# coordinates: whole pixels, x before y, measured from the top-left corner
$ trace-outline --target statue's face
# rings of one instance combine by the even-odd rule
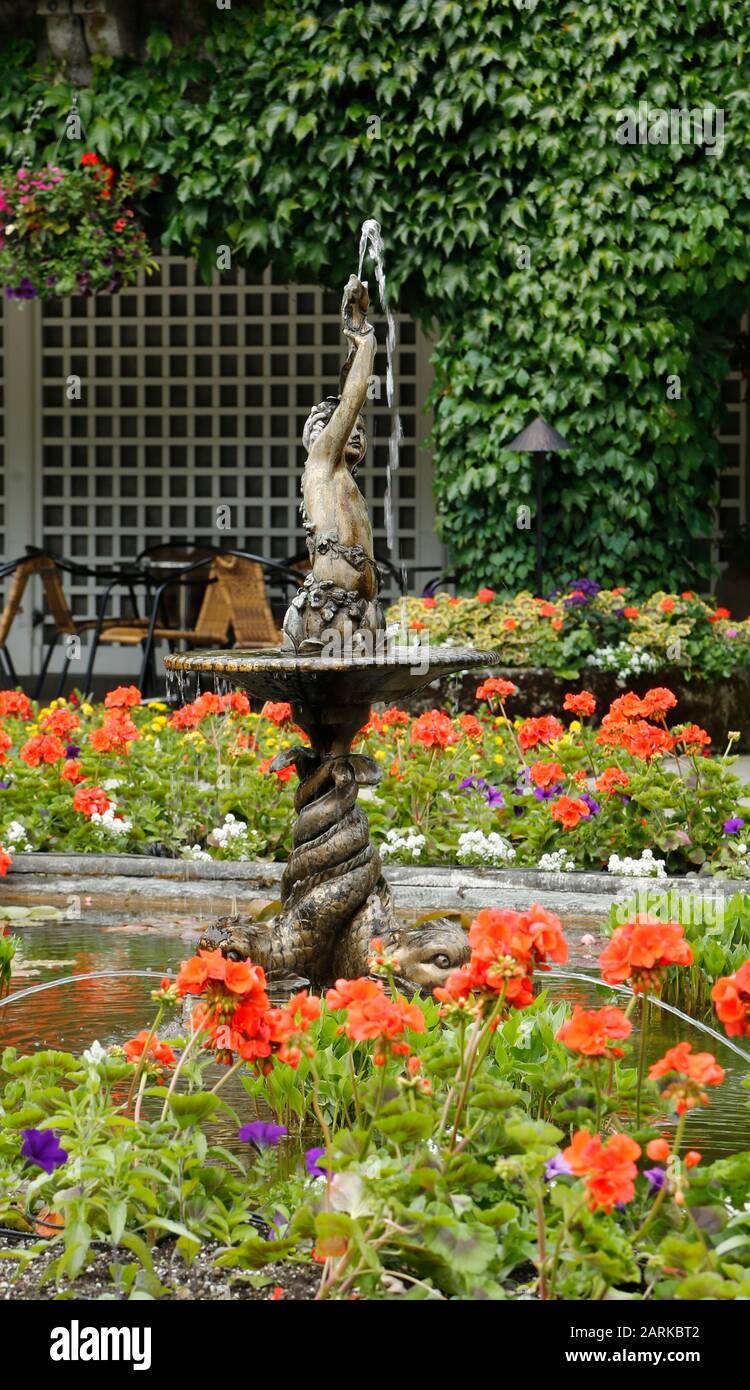
[[[367,447],[367,439],[364,420],[360,414],[357,419],[345,446],[345,460],[352,473],[356,473],[357,465],[365,458]],[[315,417],[307,435],[307,448],[310,449],[330,420],[335,410],[335,403],[324,412],[320,407],[316,408]]]
[[[444,918],[423,925],[405,933],[394,941],[395,953],[399,962],[396,973],[397,984],[401,980],[406,987],[416,987],[426,994],[430,994],[436,986],[442,986],[451,972],[468,961],[470,953],[468,937],[460,922]]]

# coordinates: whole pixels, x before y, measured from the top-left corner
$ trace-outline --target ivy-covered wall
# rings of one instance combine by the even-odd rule
[[[352,269],[360,222],[374,215],[383,225],[391,285],[402,307],[441,325],[435,360],[435,483],[444,537],[468,581],[515,588],[533,575],[533,532],[518,528],[518,507],[533,506],[530,464],[502,447],[537,412],[559,428],[575,447],[549,470],[546,491],[548,580],[583,571],[603,581],[695,585],[696,537],[710,528],[720,452],[714,438],[727,353],[725,331],[750,298],[750,94],[747,89],[750,0],[620,0],[616,3],[554,0],[408,0],[402,4],[271,0],[266,8],[234,2],[230,10],[217,10],[200,45],[176,52],[165,29],[151,32],[145,64],[98,62],[92,87],[79,95],[88,146],[123,167],[145,166],[160,178],[149,207],[155,233],[213,269],[219,244],[259,266],[272,261],[291,278],[311,278],[338,288]],[[32,51],[13,44],[0,55],[0,155],[50,156],[71,98],[68,83],[35,69]],[[724,114],[723,152],[687,143],[618,143],[624,110],[641,102],[656,109],[720,107]],[[38,98],[44,110],[25,140],[20,132]]]

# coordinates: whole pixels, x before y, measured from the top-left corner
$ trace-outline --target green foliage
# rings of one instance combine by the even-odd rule
[[[720,450],[714,436],[727,354],[724,330],[743,302],[750,269],[750,207],[745,156],[750,110],[743,63],[747,6],[701,0],[675,8],[633,0],[627,10],[605,3],[412,0],[397,4],[275,0],[263,10],[217,12],[202,45],[178,51],[162,29],[150,33],[145,63],[101,63],[78,102],[89,143],[120,167],[159,175],[159,190],[150,200],[154,231],[166,246],[194,253],[206,275],[215,266],[217,246],[228,245],[255,270],[271,261],[285,277],[339,287],[350,271],[360,223],[367,214],[384,224],[392,289],[401,307],[440,325],[435,355],[435,482],[443,535],[468,579],[518,588],[533,574],[533,533],[517,529],[517,506],[534,503],[530,461],[506,451],[505,443],[538,412],[560,427],[574,447],[546,475],[547,579],[568,573],[575,552],[602,581],[689,581],[695,571],[696,539],[710,530]],[[4,54],[0,85],[0,157],[51,157],[70,101],[69,86],[35,67],[30,47],[15,45]],[[692,145],[620,145],[614,137],[623,109],[645,98],[652,106],[723,107],[727,142],[720,158]],[[22,127],[35,100],[42,101],[42,117],[24,137]],[[666,378],[681,378],[681,398],[667,400]]]

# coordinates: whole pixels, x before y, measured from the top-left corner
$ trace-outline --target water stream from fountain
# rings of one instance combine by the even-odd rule
[[[383,240],[380,226],[375,219],[367,219],[362,225],[359,249],[358,275],[361,280],[366,255],[368,250],[373,264],[381,307],[385,316],[387,328],[386,345],[386,397],[389,408],[393,408],[394,392],[393,364],[396,345],[396,326],[395,317],[388,303]],[[387,545],[389,552],[393,553],[395,541],[393,514],[392,476],[399,468],[399,450],[403,432],[400,416],[397,410],[394,414],[389,440],[384,507]]]

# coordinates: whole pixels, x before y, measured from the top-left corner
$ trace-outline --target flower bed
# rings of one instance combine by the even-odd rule
[[[658,591],[641,600],[625,587],[605,590],[591,580],[583,579],[545,600],[526,592],[510,597],[481,588],[475,597],[455,598],[441,592],[436,598],[402,600],[388,611],[388,622],[406,623],[410,629],[425,633],[431,641],[501,651],[507,667],[542,668],[569,681],[580,677],[585,668],[612,674],[623,688],[635,678],[678,668],[686,679],[698,678],[709,683],[721,681],[750,664],[750,618],[734,621],[729,611],[688,592],[673,594]]]
[[[750,1298],[750,1276],[740,1255],[746,1241],[747,1151],[709,1164],[691,1144],[690,1115],[720,1097],[725,1073],[714,1055],[683,1041],[646,1064],[644,1047],[633,1048],[633,1024],[639,999],[641,1036],[666,979],[693,963],[681,924],[641,914],[619,926],[599,959],[603,983],[630,985],[630,997],[592,1009],[552,1005],[533,995],[537,974],[568,959],[560,920],[538,906],[528,912],[483,909],[470,926],[471,958],[426,1000],[408,1002],[393,985],[399,962],[372,940],[369,977],[337,981],[323,999],[304,991],[273,1007],[262,968],[203,950],[182,964],[175,980],[162,979],[152,1024],[120,1047],[92,1043],[80,1057],[52,1049],[24,1056],[7,1047],[0,1062],[0,1225],[29,1238],[9,1251],[33,1296],[35,1267],[51,1293],[74,1297],[89,1266],[107,1252],[112,1297],[177,1297],[186,1281],[182,1270],[207,1251],[221,1273],[257,1289],[265,1268],[302,1267],[317,1274],[317,1299],[675,1299]],[[750,1032],[750,962],[714,987],[715,1011],[731,1037]],[[253,1161],[249,1168],[212,1139],[211,1126],[220,1114],[229,1117]],[[158,1035],[170,1010],[193,998],[187,1037],[167,1042]],[[223,1086],[234,1075],[246,1094],[230,1108]],[[286,1282],[268,1282],[268,1298],[283,1298]],[[154,1246],[166,1241],[172,1258],[154,1261]]]
[[[709,737],[698,725],[677,723],[674,696],[667,689],[654,688],[642,700],[630,691],[614,702],[597,732],[590,726],[596,703],[589,692],[568,692],[559,714],[524,720],[510,717],[516,687],[496,676],[477,687],[477,713],[451,716],[435,709],[414,717],[396,707],[373,715],[356,745],[382,767],[382,782],[360,795],[386,862],[534,866],[551,870],[600,869],[657,876],[694,870],[748,877],[750,815],[740,800],[750,790],[732,773],[732,744],[709,757]],[[41,711],[19,692],[0,692],[0,873],[6,871],[13,854],[27,850],[163,853],[197,859],[285,859],[290,851],[294,770],[270,771],[273,755],[304,738],[292,723],[289,705],[267,704],[260,714],[251,712],[245,694],[205,695],[172,713],[166,705],[142,705],[135,687],[114,689],[99,706],[57,701]]]

